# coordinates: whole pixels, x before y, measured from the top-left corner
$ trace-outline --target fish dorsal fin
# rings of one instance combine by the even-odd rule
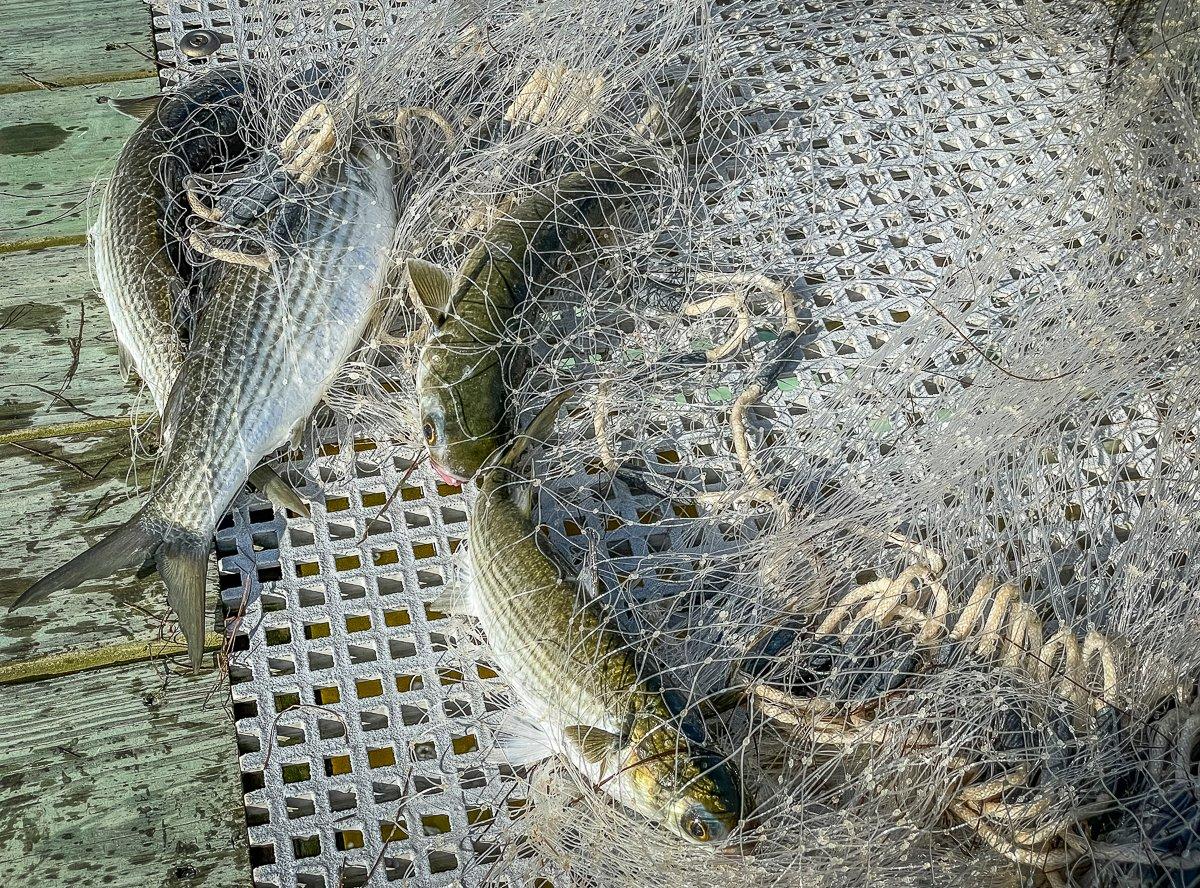
[[[585,759],[594,764],[599,764],[612,755],[621,746],[621,739],[619,735],[594,726],[580,725],[573,725],[562,729],[566,739],[576,745]]]
[[[556,420],[558,413],[569,398],[573,395],[574,391],[570,389],[559,394],[538,412],[522,433],[518,434],[508,446],[495,454],[484,467],[484,470],[499,468],[512,469],[531,442],[544,440],[548,435]]]
[[[452,295],[453,279],[450,273],[435,264],[420,259],[412,258],[406,263],[414,305],[423,312],[429,322],[435,329],[441,327],[445,320],[447,311]]]
[[[149,118],[157,109],[163,97],[160,93],[152,96],[124,98],[108,98],[107,102],[113,109],[122,114],[139,121],[143,121]]]

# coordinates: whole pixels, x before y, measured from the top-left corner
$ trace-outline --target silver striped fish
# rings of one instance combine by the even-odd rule
[[[471,507],[468,539],[473,576],[457,600],[443,600],[434,606],[469,613],[479,619],[500,670],[519,700],[521,715],[511,716],[500,741],[511,764],[525,764],[555,753],[561,755],[614,798],[693,843],[716,844],[727,840],[742,820],[748,803],[736,764],[704,745],[703,731],[695,719],[687,718],[680,695],[662,687],[660,667],[615,627],[599,602],[586,597],[576,581],[539,544],[531,516],[528,483],[514,474],[513,467],[528,442],[543,436],[567,395],[556,398],[504,452],[488,462],[476,478],[477,495]]]
[[[13,608],[41,599],[52,592],[136,566],[155,566],[165,582],[169,604],[177,615],[195,666],[203,651],[206,565],[217,523],[259,460],[285,442],[308,416],[362,336],[383,285],[397,219],[391,163],[377,150],[364,146],[313,183],[298,202],[284,201],[267,234],[274,260],[267,270],[227,263],[218,265],[189,347],[164,409],[164,424],[170,431],[161,474],[145,507],[127,523],[86,552],[31,586]]]
[[[184,355],[184,341],[180,334],[193,311],[192,269],[184,249],[188,212],[183,196],[183,182],[188,175],[221,171],[245,158],[251,118],[248,107],[259,87],[253,69],[218,68],[206,73],[170,95],[114,103],[122,112],[144,119],[122,148],[100,202],[97,218],[89,234],[100,294],[108,311],[121,352],[122,370],[135,370],[146,385],[161,416]]]

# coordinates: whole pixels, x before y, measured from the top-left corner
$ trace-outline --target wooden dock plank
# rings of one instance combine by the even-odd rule
[[[0,872],[6,885],[69,886],[73,888],[233,888],[250,883],[233,729],[221,703],[228,693],[215,688],[216,673],[184,677],[140,664],[99,670],[5,689],[7,703],[0,715],[0,798]]]
[[[96,100],[102,96],[144,96],[158,91],[157,78],[149,77],[121,83],[107,83],[53,90],[41,90],[0,96],[0,192],[6,196],[0,202],[0,253],[22,242],[68,236],[82,237],[86,229],[89,190],[98,175],[109,168],[124,141],[138,123]]]
[[[0,488],[6,491],[5,501],[20,509],[0,522],[0,606],[6,609],[29,584],[70,558],[133,515],[140,503],[129,479],[131,451],[128,432],[117,430],[95,436],[30,442],[26,445],[37,454],[8,446],[0,447]],[[151,636],[159,615],[166,611],[164,591],[156,577],[140,581],[128,573],[111,579],[92,582],[75,590],[59,592],[43,603],[12,613],[0,612],[0,664],[48,654],[67,648]]]
[[[7,367],[0,383],[0,434],[95,417],[127,416],[136,403],[139,410],[154,411],[149,396],[139,397],[140,386],[135,377],[128,385],[120,375],[117,348],[103,303],[96,291],[83,245],[0,255],[0,359]]]
[[[0,62],[0,92],[39,88],[32,78],[50,84],[110,81],[145,75],[153,70],[153,44],[150,38],[150,14],[146,5],[138,0],[6,0],[0,22],[0,46],[5,47]]]
[[[122,381],[107,320],[95,293],[84,247],[89,193],[97,176],[104,174],[135,123],[96,102],[99,96],[147,95],[156,91],[148,13],[142,0],[8,0],[0,24],[5,54],[0,63],[0,361],[0,442],[0,485],[0,609],[35,579],[74,555],[134,513],[138,504],[130,478],[130,434],[121,428],[100,433],[79,428],[47,439],[45,430],[97,416],[127,418],[138,389]],[[229,888],[250,883],[233,728],[219,705],[229,699],[211,671],[198,679],[169,677],[157,660],[50,677],[55,670],[5,672],[42,678],[3,689],[11,704],[0,717],[0,868],[5,884],[82,888]],[[0,664],[93,663],[96,645],[151,637],[165,605],[161,582],[122,575],[62,594],[30,610],[0,616]]]

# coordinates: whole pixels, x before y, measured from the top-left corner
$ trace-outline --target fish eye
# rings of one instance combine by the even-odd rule
[[[432,421],[426,420],[423,425],[423,431],[424,439],[427,445],[433,445],[437,439],[437,433]]]
[[[708,826],[698,814],[694,812],[690,812],[681,817],[681,825],[686,833],[694,839],[698,841],[708,841],[710,837],[710,832]]]

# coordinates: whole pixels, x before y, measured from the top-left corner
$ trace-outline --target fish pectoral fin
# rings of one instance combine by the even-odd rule
[[[495,746],[487,756],[488,761],[495,764],[506,764],[517,767],[535,764],[556,754],[546,733],[524,712],[508,709],[494,734]]]
[[[564,734],[568,740],[578,747],[585,759],[594,764],[598,764],[609,758],[621,746],[621,736],[597,727],[584,725],[573,725],[563,729]]]
[[[429,323],[436,329],[444,323],[452,294],[453,279],[449,272],[434,264],[420,259],[412,258],[407,261],[406,266],[410,283],[410,290],[414,305],[424,313]]]
[[[142,121],[150,117],[157,109],[163,97],[160,93],[152,96],[124,98],[108,98],[107,103],[116,111],[135,120]]]
[[[533,503],[533,489],[532,484],[525,482],[519,482],[514,485],[514,489],[511,492],[512,501],[521,514],[527,518],[532,515]]]
[[[469,592],[469,585],[460,580],[456,580],[442,586],[434,599],[428,602],[428,607],[433,611],[444,614],[472,615],[471,603]]]
[[[287,510],[304,517],[311,517],[311,512],[308,506],[288,483],[272,468],[266,465],[261,465],[249,475],[249,482],[277,507]]]
[[[508,446],[491,457],[481,471],[499,467],[512,468],[531,442],[546,440],[557,418],[558,413],[569,398],[573,396],[574,390],[570,389],[559,394],[537,413],[522,433],[518,434]]]

